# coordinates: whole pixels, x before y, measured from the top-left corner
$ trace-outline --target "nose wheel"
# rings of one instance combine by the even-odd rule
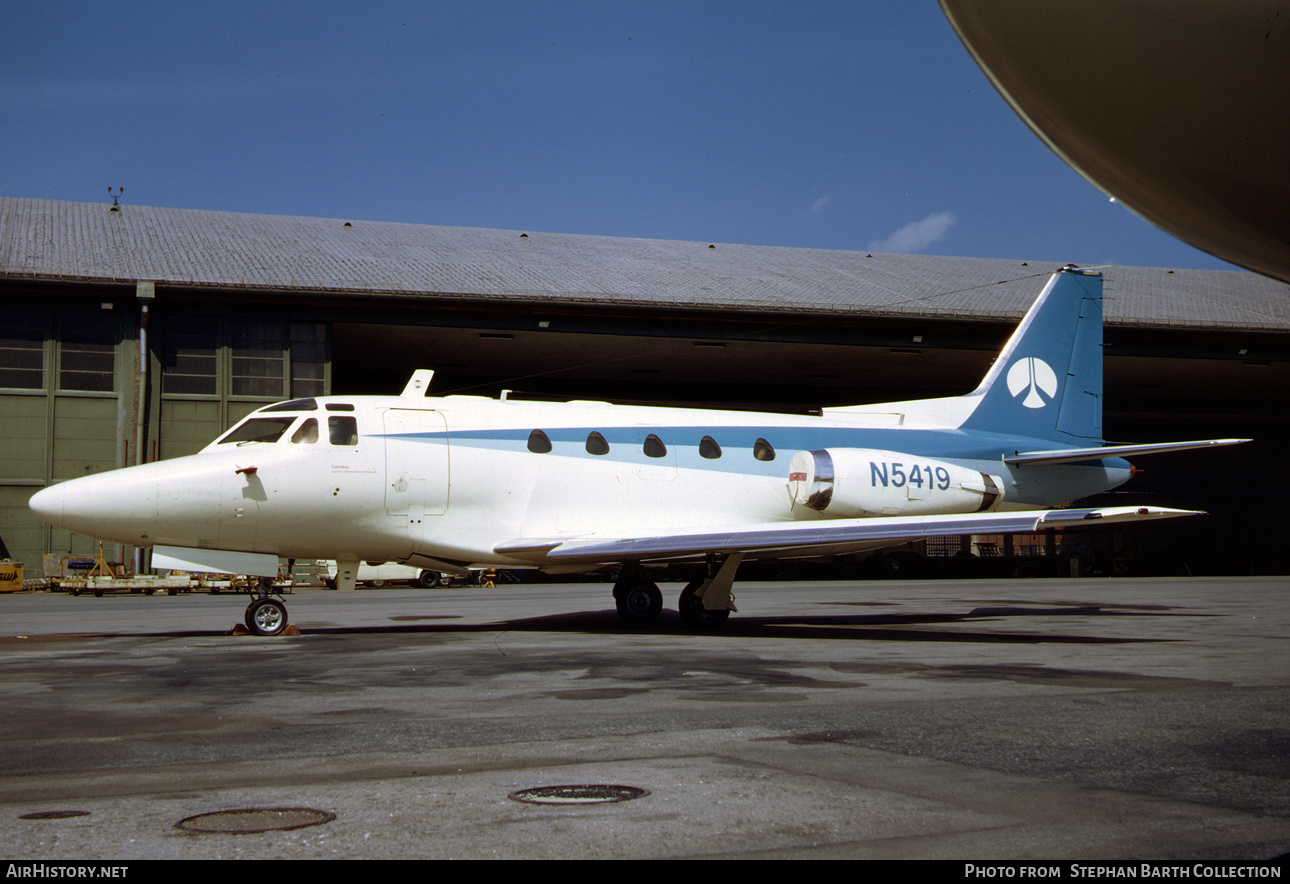
[[[248,630],[254,634],[262,636],[273,636],[281,634],[288,624],[288,615],[285,605],[281,600],[272,598],[260,598],[253,601],[246,610],[244,617],[244,622]]]

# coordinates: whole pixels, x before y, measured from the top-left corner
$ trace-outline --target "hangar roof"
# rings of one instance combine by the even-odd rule
[[[673,241],[222,212],[0,197],[0,278],[108,282],[151,280],[171,285],[386,296],[630,307],[887,316],[937,316],[968,320],[1015,320],[1031,305],[1039,282],[1063,262],[969,258]],[[1290,331],[1290,286],[1249,272],[1106,266],[1106,320],[1113,326]]]

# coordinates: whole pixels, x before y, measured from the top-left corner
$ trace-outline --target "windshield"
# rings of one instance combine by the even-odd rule
[[[220,440],[219,444],[251,442],[276,442],[296,419],[293,415],[289,417],[257,418],[248,420],[236,427]]]

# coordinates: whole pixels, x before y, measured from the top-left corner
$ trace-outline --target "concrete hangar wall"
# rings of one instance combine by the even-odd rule
[[[799,411],[830,405],[956,394],[972,389],[1057,262],[993,260],[644,240],[0,198],[0,536],[35,575],[44,551],[92,552],[93,542],[41,524],[25,507],[30,494],[52,482],[133,463],[190,453],[261,404],[298,396],[396,392],[414,368],[436,368],[433,392],[516,395]],[[1154,457],[1114,501],[1205,508],[1209,517],[1093,535],[1093,551],[1139,573],[1285,573],[1283,502],[1290,490],[1285,462],[1290,375],[1290,287],[1244,272],[1106,267],[1106,431],[1108,439],[1138,442],[1249,435],[1257,441],[1244,449]]]

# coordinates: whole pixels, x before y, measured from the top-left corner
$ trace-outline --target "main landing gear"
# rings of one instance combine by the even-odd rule
[[[678,610],[685,626],[697,630],[711,630],[723,627],[729,616],[730,609],[707,609],[697,594],[706,581],[701,579],[690,582],[681,593],[678,603]]]
[[[281,634],[288,625],[288,616],[285,604],[281,598],[270,597],[272,582],[262,578],[256,591],[256,595],[245,611],[244,622],[248,630],[254,634],[262,636],[275,636]]]
[[[661,591],[657,585],[643,577],[638,563],[625,563],[618,581],[612,590],[619,616],[628,626],[640,628],[650,625],[657,619],[662,610],[663,600]]]
[[[684,626],[694,630],[713,630],[722,628],[735,608],[731,591],[735,573],[744,555],[737,553],[725,557],[718,568],[716,557],[710,556],[707,565],[707,576],[690,582],[681,593],[678,603],[678,609]],[[614,587],[613,594],[619,616],[628,625],[635,628],[643,628],[653,623],[661,613],[663,602],[662,594],[658,586],[644,577],[638,562],[626,562],[623,566],[619,579]]]

